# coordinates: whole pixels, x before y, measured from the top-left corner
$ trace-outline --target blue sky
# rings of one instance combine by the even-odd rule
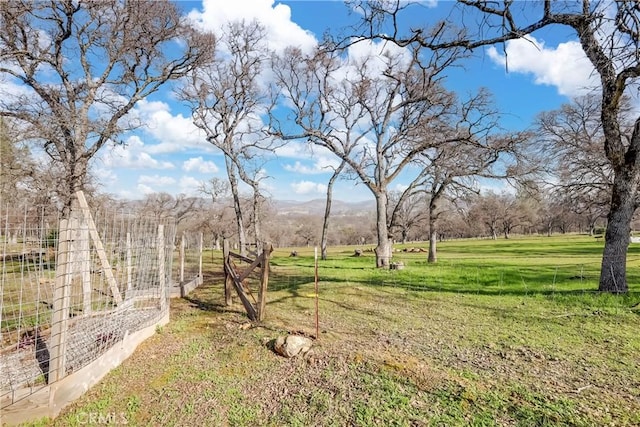
[[[223,157],[192,125],[188,109],[174,98],[169,86],[138,105],[135,112],[146,122],[146,127],[122,138],[127,143],[125,147],[107,148],[94,160],[93,171],[102,184],[102,190],[121,198],[142,198],[146,194],[157,191],[194,194],[200,182],[216,177],[226,178]],[[464,68],[453,68],[448,72],[447,85],[452,90],[467,92],[486,86],[493,93],[498,109],[504,113],[503,126],[515,129],[527,128],[539,112],[554,109],[594,84],[591,68],[575,38],[569,38],[567,31],[546,30],[534,36],[533,42],[515,41],[506,45],[509,61],[509,73],[505,68],[502,49],[486,48],[464,63]],[[239,19],[259,19],[267,29],[267,39],[273,49],[278,50],[293,42],[307,48],[312,47],[327,29],[337,31],[357,18],[339,1],[204,0],[197,2],[180,2],[183,9],[190,12],[190,17],[211,30],[217,31],[227,22]],[[264,189],[269,196],[281,200],[307,200],[324,197],[330,172],[322,166],[336,162],[329,154],[310,153],[300,141],[278,151],[278,156],[265,165]],[[336,184],[334,197],[341,200],[356,201],[373,199],[367,189],[350,181],[340,181]],[[431,1],[420,9],[425,12],[415,18],[427,22],[429,18],[446,11],[452,3]]]

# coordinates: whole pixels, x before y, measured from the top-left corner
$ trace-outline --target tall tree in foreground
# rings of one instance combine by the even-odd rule
[[[177,6],[167,1],[94,1],[68,0],[0,2],[0,77],[17,87],[0,98],[0,114],[21,122],[25,129],[24,138],[40,142],[44,150],[63,171],[62,180],[55,188],[67,212],[74,192],[85,188],[90,159],[110,141],[115,142],[118,135],[141,124],[126,116],[139,101],[156,91],[167,82],[181,77],[196,66],[213,47],[211,37],[196,33],[186,25]]]
[[[412,27],[407,34],[402,31],[403,18],[422,10],[409,2],[375,0],[354,2],[363,14],[364,36],[369,39],[382,39],[404,46],[410,45],[419,46],[430,51],[463,47],[470,50],[483,46],[497,44],[524,37],[548,26],[561,26],[572,29],[600,80],[601,99],[600,118],[602,126],[604,151],[613,171],[613,180],[599,285],[599,290],[614,293],[626,293],[628,289],[626,273],[626,261],[633,215],[638,206],[638,188],[640,184],[640,116],[636,115],[634,126],[627,130],[621,123],[624,94],[638,83],[640,76],[640,8],[637,1],[624,1],[606,2],[586,0],[574,2],[561,2],[549,0],[533,2],[458,0],[457,9],[466,19],[455,13],[448,15],[449,22],[441,21],[429,29]],[[432,36],[456,25],[454,19],[463,22],[479,22],[477,29],[469,25],[456,31],[449,30],[446,40]]]

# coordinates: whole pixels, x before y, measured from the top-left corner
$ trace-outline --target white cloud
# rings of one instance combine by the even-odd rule
[[[156,187],[163,187],[175,184],[176,180],[173,177],[156,175],[140,175],[138,179],[138,183],[146,185],[152,185]]]
[[[161,142],[154,144],[147,145],[147,151],[152,154],[159,154],[179,152],[192,148],[204,151],[213,151],[213,147],[205,141],[204,133],[194,125],[190,117],[186,117],[181,114],[173,115],[170,107],[166,102],[142,100],[136,104],[135,111],[132,113],[144,124],[143,131],[156,140]]]
[[[495,63],[503,66],[507,65],[509,71],[533,75],[536,84],[555,86],[560,94],[571,97],[582,95],[592,90],[599,85],[599,80],[593,70],[593,66],[585,55],[579,42],[573,41],[558,44],[555,48],[545,46],[544,41],[539,41],[530,35],[528,38],[514,40],[506,42],[506,56],[493,47],[488,48],[488,55]]]
[[[294,140],[290,140],[285,144],[276,148],[275,150],[275,154],[280,157],[293,158],[301,158],[306,159],[310,158],[312,154],[310,149],[308,143]]]
[[[105,183],[112,183],[117,181],[117,176],[112,169],[105,168],[92,167],[91,174],[98,179],[98,182]]]
[[[138,184],[137,187],[138,193],[140,193],[144,195],[155,193],[156,191],[152,188],[144,184]]]
[[[191,158],[183,162],[182,169],[188,172],[196,171],[205,174],[218,173],[219,169],[214,162],[210,161],[205,161],[200,155],[199,157]]]
[[[102,159],[102,163],[108,168],[148,169],[172,169],[176,167],[172,163],[167,161],[161,161],[154,158],[148,153],[149,149],[138,136],[133,135],[127,138],[124,145],[116,145],[109,149],[105,150]]]
[[[394,191],[402,193],[403,192],[408,188],[408,185],[400,183],[398,183],[394,185],[393,189]]]
[[[292,189],[294,193],[299,195],[308,194],[322,193],[326,193],[327,187],[325,184],[310,182],[312,181],[302,181],[290,184]]]
[[[284,165],[284,169],[290,172],[307,175],[316,174],[333,173],[334,170],[338,168],[340,161],[336,156],[331,157],[325,156],[317,156],[314,160],[313,164],[309,166],[297,160],[293,165],[289,164]]]
[[[267,34],[265,40],[271,49],[280,52],[289,45],[295,45],[307,51],[314,47],[318,43],[312,33],[303,29],[297,24],[291,21],[291,10],[289,6],[280,3],[275,5],[275,0],[238,0],[234,1],[224,0],[203,0],[203,12],[193,10],[189,14],[189,18],[204,28],[209,29],[217,33],[228,23],[243,20],[247,22],[257,20],[265,27]]]
[[[201,183],[202,182],[193,177],[189,176],[183,176],[180,180],[179,187],[180,185],[180,192],[189,195],[195,195]]]

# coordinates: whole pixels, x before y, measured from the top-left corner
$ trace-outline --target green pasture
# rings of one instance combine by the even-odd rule
[[[226,308],[222,292],[221,253],[205,254],[205,284],[184,299],[172,299],[172,321],[139,347],[136,353],[53,421],[44,419],[34,425],[84,425],[89,416],[126,420],[128,425],[401,426],[640,426],[640,367],[638,249],[630,247],[629,280],[631,292],[623,297],[596,293],[602,241],[584,235],[498,240],[459,240],[439,243],[439,263],[426,264],[426,252],[396,252],[393,260],[405,262],[404,270],[375,270],[373,253],[363,245],[364,256],[352,257],[355,247],[331,248],[327,261],[319,261],[318,276],[319,336],[310,355],[287,360],[270,351],[270,343],[279,335],[293,332],[315,336],[314,248],[279,248],[272,255],[266,320],[250,326],[240,303]],[[406,248],[426,248],[426,244],[408,244]],[[295,249],[299,256],[288,256]]]
[[[428,264],[426,252],[415,252],[421,248],[426,251],[428,247],[427,243],[396,245],[392,262],[402,262],[406,267],[402,270],[378,270],[370,268],[376,263],[372,247],[363,246],[363,256],[354,257],[354,247],[331,248],[327,261],[319,260],[319,275],[321,281],[336,283],[343,282],[365,283],[375,286],[391,286],[416,290],[495,295],[509,294],[520,295],[548,295],[554,297],[579,294],[594,293],[598,287],[603,240],[577,234],[551,237],[516,238],[508,240],[470,239],[438,242],[438,263]],[[288,257],[292,249],[287,248],[275,251],[273,264],[287,271],[280,283],[273,286],[289,286],[293,280],[308,281],[313,274],[314,248],[297,248],[298,257]],[[640,243],[636,246],[632,244],[629,249],[628,262],[628,282],[632,293],[640,291]]]

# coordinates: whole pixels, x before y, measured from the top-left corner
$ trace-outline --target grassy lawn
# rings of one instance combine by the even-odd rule
[[[630,247],[629,280],[632,292],[625,297],[596,294],[602,242],[586,236],[442,242],[439,247],[439,263],[428,266],[425,252],[397,252],[394,260],[405,262],[405,270],[375,271],[373,254],[365,250],[363,257],[352,257],[354,248],[335,248],[320,266],[320,335],[311,353],[302,358],[284,359],[268,349],[272,339],[289,331],[314,335],[313,249],[298,248],[299,257],[288,257],[291,248],[278,249],[273,253],[266,320],[260,325],[248,325],[241,304],[224,307],[219,256],[207,268],[204,285],[186,299],[172,300],[172,322],[140,346],[135,354],[52,422],[43,420],[38,425],[86,425],[88,421],[150,425],[192,425],[341,426],[347,425],[412,426],[487,426],[496,425],[547,426],[640,425],[640,308],[640,247]]]

